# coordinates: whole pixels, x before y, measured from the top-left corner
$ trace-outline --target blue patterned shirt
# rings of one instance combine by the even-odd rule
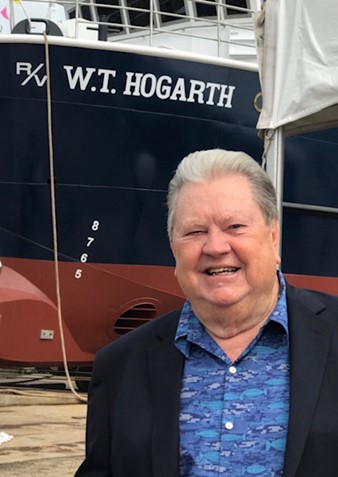
[[[178,325],[175,341],[176,346],[185,355],[185,363],[182,381],[180,417],[180,477],[249,476],[275,477],[283,475],[283,469],[289,410],[289,362],[288,325],[284,276],[279,272],[280,288],[279,298],[275,309],[257,336],[237,359],[233,363],[206,331],[194,314],[188,300],[184,305]]]

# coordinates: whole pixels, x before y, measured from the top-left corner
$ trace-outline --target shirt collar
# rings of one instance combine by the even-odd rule
[[[277,303],[275,307],[268,320],[268,321],[274,321],[282,325],[288,337],[289,332],[288,321],[287,305],[286,292],[286,284],[285,279],[282,273],[278,269],[277,273],[279,281],[279,295]]]
[[[190,343],[195,341],[199,336],[200,342],[210,338],[200,321],[198,320],[193,311],[189,300],[186,301],[182,309],[175,337],[175,345],[187,358],[190,353]],[[269,317],[266,323],[275,322],[282,326],[287,336],[289,332],[288,327],[287,302],[286,299],[286,283],[283,274],[278,269],[277,273],[279,281],[279,294],[277,303],[273,311]]]

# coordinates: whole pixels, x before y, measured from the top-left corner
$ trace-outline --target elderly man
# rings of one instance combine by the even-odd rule
[[[267,175],[252,158],[241,152],[211,150],[196,152],[183,159],[170,183],[168,197],[168,233],[176,264],[175,274],[187,299],[183,308],[153,321],[106,347],[97,354],[89,394],[86,459],[77,472],[76,477],[196,477],[233,476],[338,477],[338,298],[290,287],[277,269],[279,236],[275,192]]]

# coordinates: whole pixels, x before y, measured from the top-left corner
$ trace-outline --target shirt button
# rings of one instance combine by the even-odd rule
[[[235,425],[231,422],[229,421],[225,423],[225,428],[228,430],[232,430],[234,426]]]
[[[237,371],[236,367],[235,366],[231,366],[229,367],[229,371],[231,374],[235,374]]]

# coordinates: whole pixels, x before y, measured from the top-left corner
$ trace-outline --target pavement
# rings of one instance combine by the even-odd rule
[[[84,456],[85,442],[86,405],[69,391],[50,391],[28,390],[20,391],[9,389],[0,389],[0,477],[15,477],[19,476],[40,477],[73,477]]]

